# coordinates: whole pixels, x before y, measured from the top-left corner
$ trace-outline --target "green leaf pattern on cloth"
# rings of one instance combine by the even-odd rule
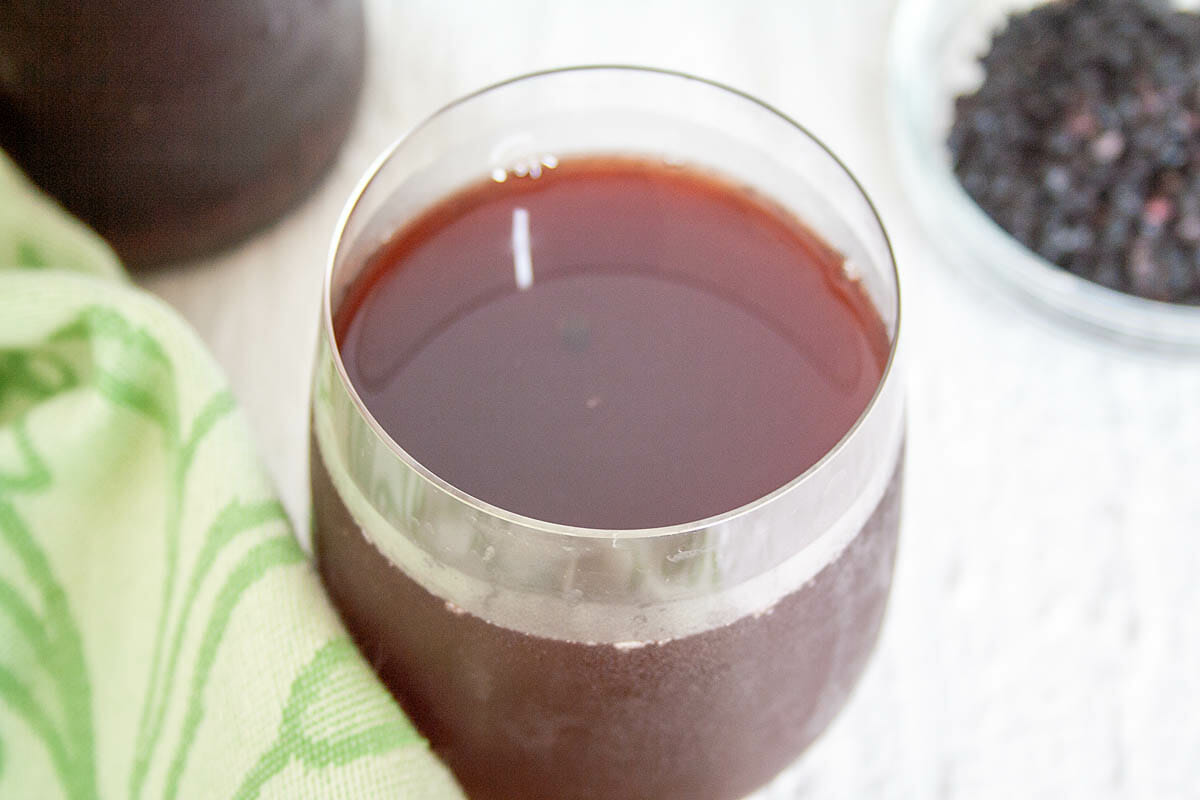
[[[110,250],[36,192],[0,156],[0,798],[135,799],[146,798],[461,798],[448,773],[375,678],[340,626],[255,455],[242,417],[223,379],[198,340],[168,307],[125,284]]]

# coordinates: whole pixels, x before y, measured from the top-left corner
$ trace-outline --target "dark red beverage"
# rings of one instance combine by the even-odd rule
[[[890,345],[882,324],[862,292],[843,275],[840,257],[799,224],[754,197],[701,174],[642,161],[602,160],[569,161],[539,177],[483,183],[432,208],[379,252],[334,319],[339,348],[351,381],[376,419],[418,462],[456,486],[489,503],[537,519],[592,528],[644,528],[688,522],[737,508],[789,482],[826,454],[860,416],[878,385]],[[529,218],[533,281],[523,290],[514,283],[513,225],[518,208]]]
[[[830,452],[864,414],[883,377],[890,347],[887,329],[861,286],[846,275],[841,256],[789,214],[750,192],[698,171],[633,158],[567,159],[539,175],[473,185],[418,216],[372,255],[333,316],[336,342],[350,382],[381,428],[423,468],[485,504],[546,523],[616,531],[679,525],[731,512],[788,484]],[[376,549],[339,496],[314,447],[315,546],[322,576],[347,625],[388,686],[473,798],[675,798],[725,800],[749,793],[793,759],[839,710],[876,637],[890,581],[897,528],[899,457],[891,450],[882,491],[841,547],[807,577],[752,612],[718,624],[681,626],[682,635],[595,641],[519,629],[435,591]]]

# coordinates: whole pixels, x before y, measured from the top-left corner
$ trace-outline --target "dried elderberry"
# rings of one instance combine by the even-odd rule
[[[1114,289],[1158,300],[1200,305],[1200,15],[1176,9],[1168,0],[1059,0],[1010,17],[982,59],[986,78],[977,92],[958,98],[949,142],[956,174],[967,192],[994,220],[1031,249],[1065,270]]]

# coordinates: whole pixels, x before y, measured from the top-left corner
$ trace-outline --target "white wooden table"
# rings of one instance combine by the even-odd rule
[[[189,317],[223,363],[254,427],[261,451],[301,532],[307,531],[307,392],[324,258],[337,214],[369,161],[402,131],[454,97],[505,77],[541,68],[588,62],[638,63],[684,70],[734,85],[766,100],[808,126],[842,155],[877,201],[896,246],[902,276],[910,367],[909,477],[898,574],[882,644],[850,706],[777,792],[780,798],[1200,798],[1200,359],[1173,361],[1106,346],[1062,330],[940,263],[914,219],[892,166],[883,99],[883,46],[891,10],[890,0],[755,2],[510,2],[469,4],[452,0],[369,0],[371,64],[359,118],[337,166],[311,198],[285,220],[230,253],[141,279]]]

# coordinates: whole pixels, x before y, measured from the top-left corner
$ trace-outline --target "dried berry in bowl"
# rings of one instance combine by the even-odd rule
[[[1117,290],[1155,300],[1200,306],[1200,15],[1177,9],[1164,0],[1065,0],[1011,15],[982,60],[986,78],[976,92],[958,98],[949,139],[955,173],[965,190],[993,220],[1041,257],[1076,275]]]

